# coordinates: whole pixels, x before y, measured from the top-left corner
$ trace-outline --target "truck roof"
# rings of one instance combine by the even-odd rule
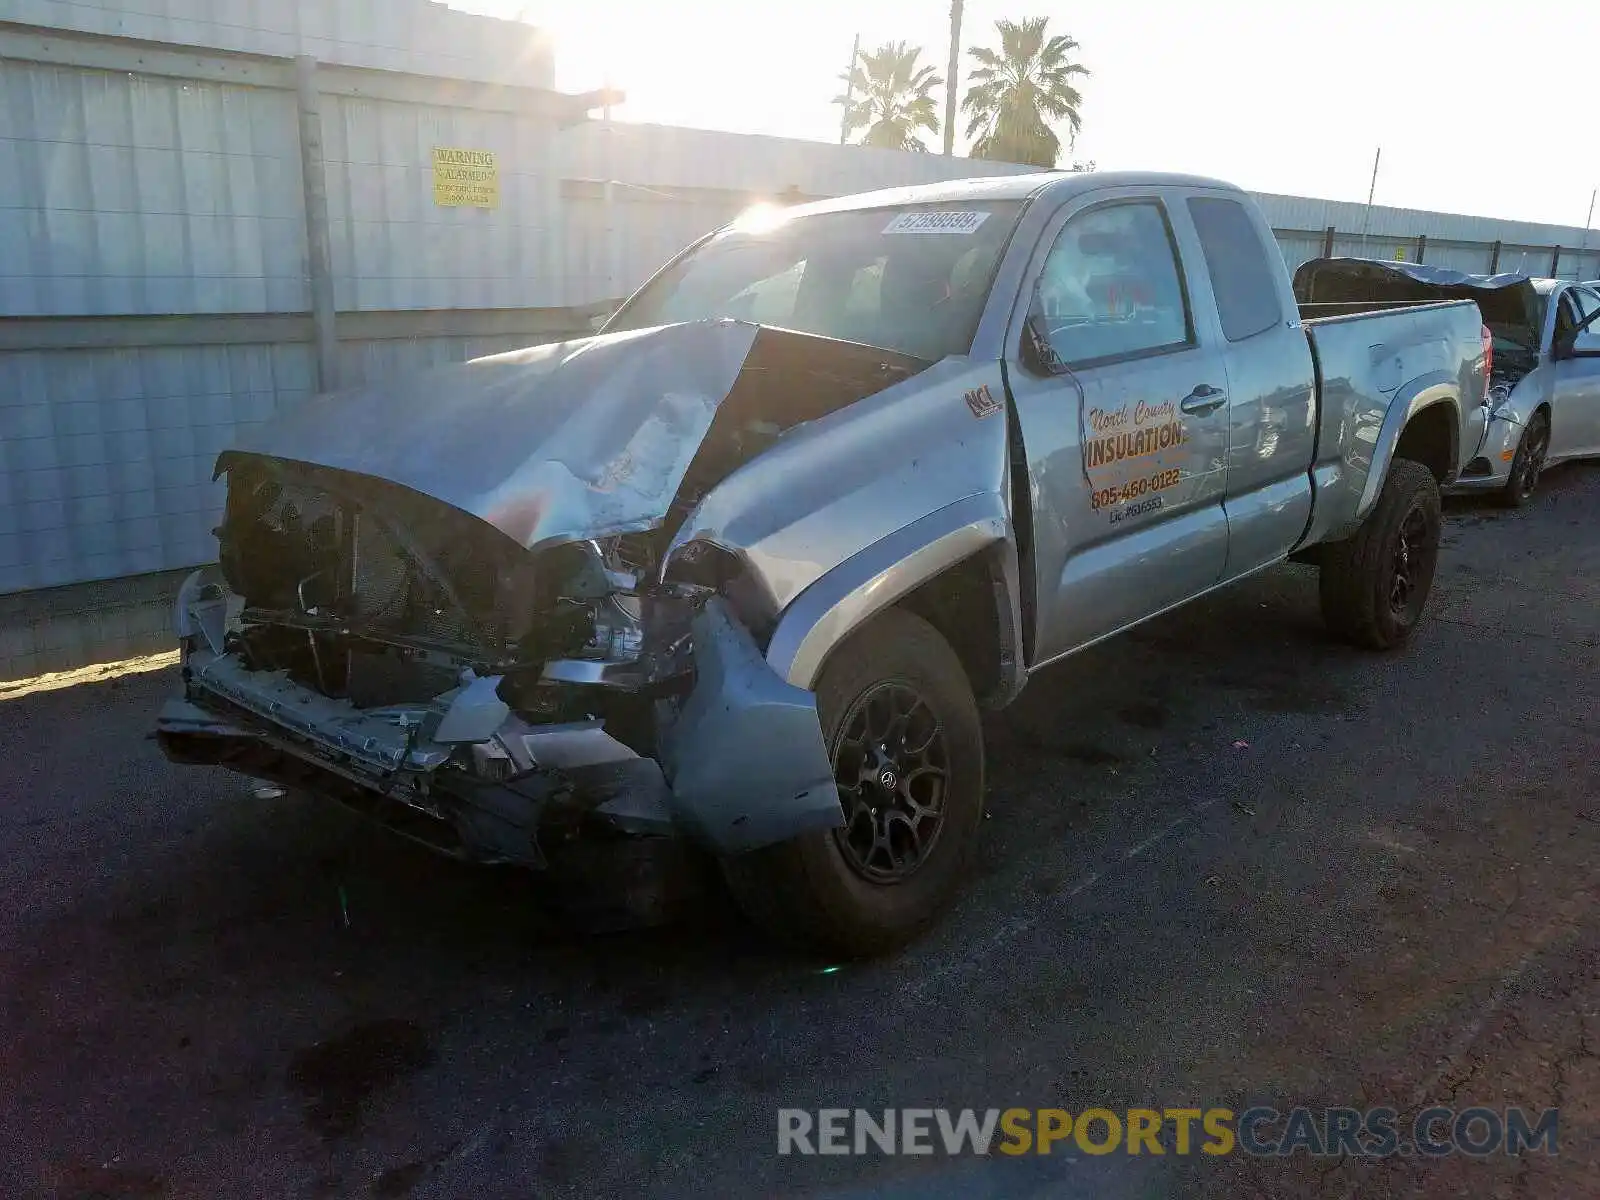
[[[1158,172],[1076,172],[1057,170],[1006,176],[976,177],[858,193],[797,206],[790,211],[797,216],[836,211],[969,201],[1019,200],[1047,196],[1055,201],[1071,194],[1120,186],[1189,186],[1241,191],[1232,184],[1204,177]]]

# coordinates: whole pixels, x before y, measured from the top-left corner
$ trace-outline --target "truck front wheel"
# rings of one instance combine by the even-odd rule
[[[1431,588],[1440,548],[1441,504],[1437,481],[1426,465],[1397,457],[1392,463],[1376,505],[1361,528],[1351,538],[1326,545],[1320,568],[1320,599],[1325,622],[1336,635],[1364,648],[1387,650],[1405,642],[1419,622]]]
[[[816,686],[818,709],[844,812],[845,824],[724,861],[724,873],[742,908],[760,925],[787,940],[830,954],[860,957],[889,951],[909,940],[951,902],[961,880],[982,819],[984,779],[982,731],[977,707],[962,665],[944,638],[929,623],[906,611],[892,608],[852,635],[830,655]]]

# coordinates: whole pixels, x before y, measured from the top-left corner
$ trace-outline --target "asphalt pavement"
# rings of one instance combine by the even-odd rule
[[[447,863],[306,798],[263,798],[240,776],[167,764],[144,734],[176,679],[169,669],[0,699],[0,1196],[92,1197],[955,1196],[1588,1196],[1600,1193],[1600,668],[1600,465],[1557,469],[1524,512],[1453,502],[1427,624],[1402,653],[1373,657],[1335,644],[1321,631],[1311,570],[1279,568],[1044,672],[1012,710],[988,720],[990,809],[974,879],[947,920],[900,956],[859,966],[814,961],[771,950],[715,896],[674,926],[595,936],[553,912],[522,875]],[[779,1108],[1390,1106],[1406,1112],[1431,1103],[1561,1109],[1559,1154],[1378,1160],[1057,1154],[1026,1159],[778,1156]]]

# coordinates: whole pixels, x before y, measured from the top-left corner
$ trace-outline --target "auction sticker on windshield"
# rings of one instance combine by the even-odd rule
[[[883,233],[950,234],[968,235],[975,232],[989,216],[989,212],[969,211],[921,211],[917,212],[904,212],[895,216],[884,228]]]

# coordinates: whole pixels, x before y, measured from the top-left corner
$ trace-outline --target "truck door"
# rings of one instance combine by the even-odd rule
[[[1230,532],[1226,577],[1231,579],[1284,558],[1306,532],[1313,504],[1310,474],[1317,432],[1315,378],[1311,351],[1276,240],[1263,220],[1234,193],[1195,191],[1186,195],[1177,227],[1182,241],[1185,215],[1192,223],[1205,267],[1203,301],[1218,314],[1229,393],[1229,435],[1225,507]]]
[[[1213,318],[1195,312],[1188,271],[1196,268],[1181,256],[1166,200],[1143,189],[1108,189],[1069,201],[1048,225],[1029,266],[1008,352],[1008,381],[1021,431],[1034,510],[1032,534],[1036,621],[1034,660],[1039,665],[1204,591],[1218,583],[1226,561],[1228,536],[1223,507],[1227,437],[1227,383]],[[1042,347],[1030,352],[1023,341],[1036,336]]]

